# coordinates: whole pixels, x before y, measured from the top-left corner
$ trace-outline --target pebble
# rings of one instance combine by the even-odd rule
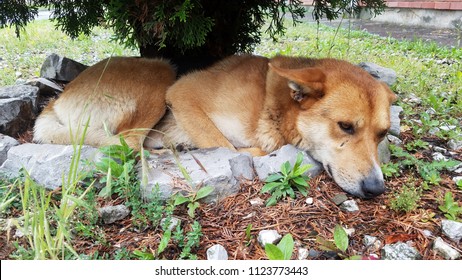
[[[263,230],[259,232],[257,240],[262,247],[266,247],[264,246],[269,243],[274,244],[275,244],[281,240],[282,236],[275,230]]]
[[[448,237],[452,240],[456,242],[459,242],[462,238],[462,223],[450,220],[442,220],[442,231],[444,235]]]
[[[462,148],[462,141],[457,141],[453,139],[449,140],[447,144],[449,148],[453,150],[457,150]]]
[[[314,201],[315,200],[311,197],[308,197],[305,201],[306,204],[308,205],[312,205]]]
[[[110,206],[103,207],[99,209],[98,210],[98,211],[102,219],[105,224],[110,224],[123,219],[127,216],[129,215],[130,211],[126,206],[121,204],[122,205]]]
[[[340,206],[341,209],[348,212],[354,212],[359,211],[359,208],[355,200],[346,200],[348,201],[344,201]]]
[[[382,259],[387,260],[414,260],[421,259],[422,257],[418,251],[413,247],[408,245],[408,244],[401,242],[396,242],[398,243],[389,244],[385,245],[382,249]]]
[[[439,152],[436,152],[432,154],[432,156],[433,160],[438,161],[446,161],[448,160],[443,154]]]
[[[368,235],[365,235],[363,239],[363,244],[368,248],[372,249],[372,251],[377,251],[379,250],[381,246],[381,242],[377,237]]]
[[[397,137],[393,135],[389,134],[387,137],[391,144],[395,145],[396,146],[402,146],[403,142],[402,140]]]
[[[218,244],[217,244],[215,245],[214,245],[207,250],[207,260],[228,260],[228,254],[226,250],[222,245]]]
[[[434,250],[441,254],[445,259],[450,260],[454,260],[459,258],[460,257],[460,253],[444,241],[441,237],[437,237],[434,241],[433,246],[433,250]]]
[[[297,259],[300,260],[306,260],[308,258],[309,254],[309,250],[305,248],[301,247],[298,248],[298,252]]]
[[[249,199],[249,203],[253,206],[260,206],[264,204],[264,200],[258,197],[250,200]]]
[[[340,193],[340,194],[335,195],[332,199],[333,202],[338,206],[344,202],[348,200],[348,198],[344,193]]]

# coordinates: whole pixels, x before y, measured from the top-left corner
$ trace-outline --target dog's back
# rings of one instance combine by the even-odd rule
[[[114,57],[102,61],[87,69],[68,85],[59,98],[48,105],[37,119],[34,129],[34,141],[41,143],[68,144],[75,143],[86,129],[86,137],[84,143],[93,146],[99,146],[115,144],[119,142],[118,135],[122,134],[130,146],[135,148],[140,146],[149,130],[158,122],[165,112],[165,95],[167,88],[175,81],[175,72],[168,62],[156,59]]]

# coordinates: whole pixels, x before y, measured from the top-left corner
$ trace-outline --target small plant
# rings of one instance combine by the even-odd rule
[[[267,201],[266,206],[272,206],[276,204],[281,198],[288,196],[295,199],[295,193],[293,188],[295,187],[302,195],[306,196],[308,193],[309,184],[307,182],[309,177],[303,174],[307,171],[313,166],[309,164],[302,165],[303,157],[302,153],[299,153],[297,157],[296,162],[292,168],[289,161],[286,162],[281,165],[281,171],[272,175],[268,176],[263,187],[261,191],[263,193],[270,193],[271,197]]]
[[[390,201],[390,208],[395,211],[400,212],[398,211],[406,212],[406,213],[416,209],[419,205],[419,203],[421,196],[421,190],[416,188],[413,184],[410,185],[404,185],[399,192],[395,193],[393,198]]]
[[[248,247],[251,243],[251,241],[253,237],[251,233],[252,227],[253,227],[252,224],[249,224],[246,229],[245,232],[246,247],[247,245]]]
[[[342,226],[337,224],[334,229],[334,241],[327,240],[322,237],[318,235],[316,238],[316,242],[318,243],[321,250],[334,252],[343,259],[361,259],[361,256],[356,255],[348,257],[346,253],[349,245],[349,239],[348,235]]]
[[[459,203],[454,200],[452,192],[446,192],[444,198],[443,204],[438,207],[444,214],[445,217],[450,220],[456,221],[460,220],[457,218],[462,215],[462,208],[459,204]]]
[[[273,260],[290,260],[294,250],[294,242],[293,238],[290,234],[286,234],[280,241],[277,245],[272,244],[268,242],[265,246],[265,251],[268,258],[268,259]]]
[[[398,163],[388,162],[389,163],[382,164],[381,167],[382,173],[387,177],[391,177],[395,175],[399,174],[400,169]]]
[[[214,188],[210,186],[205,186],[201,188],[196,192],[188,194],[190,195],[184,196],[179,193],[175,196],[174,205],[177,206],[182,204],[187,203],[188,213],[188,215],[192,218],[196,217],[195,216],[195,211],[199,206],[199,200],[206,197],[214,191]]]

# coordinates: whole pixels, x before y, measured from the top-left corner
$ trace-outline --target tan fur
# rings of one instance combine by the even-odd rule
[[[103,68],[104,62],[97,64],[80,75],[54,104],[49,105],[36,123],[36,139],[43,142],[64,143],[69,140],[63,133],[55,132],[68,130],[67,122],[75,125],[83,112],[92,111],[91,128],[87,136],[88,143],[97,146],[114,142],[113,137],[103,138],[102,123],[106,123],[113,135],[121,134],[134,136],[122,131],[137,128],[150,128],[157,124],[146,140],[145,145],[155,147],[183,144],[200,148],[220,147],[249,152],[256,156],[269,153],[286,144],[292,144],[307,151],[324,166],[327,171],[344,190],[360,197],[372,197],[384,192],[383,179],[377,157],[377,146],[390,126],[389,107],[396,97],[385,84],[377,81],[362,69],[345,61],[330,59],[310,59],[279,56],[271,59],[253,56],[232,56],[205,70],[191,73],[182,77],[165,92],[173,80],[171,68],[165,63],[125,58],[111,59],[117,66],[110,72],[106,71],[97,88],[97,81]],[[145,137],[144,133],[141,138],[136,138],[130,144],[135,145]],[[168,113],[159,121],[165,110],[165,101],[169,108]]]
[[[113,57],[102,61],[87,69],[68,85],[65,90],[58,99],[47,106],[37,120],[34,129],[34,141],[42,143],[67,144],[78,142],[88,121],[88,127],[85,140],[85,144],[96,146],[102,146],[120,143],[118,135],[122,134],[130,146],[139,149],[150,129],[161,119],[165,112],[165,93],[167,89],[175,80],[175,72],[168,62],[155,59]]]

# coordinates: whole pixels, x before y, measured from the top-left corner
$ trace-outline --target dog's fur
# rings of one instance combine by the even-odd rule
[[[381,194],[384,190],[383,176],[378,163],[377,148],[378,144],[386,134],[390,125],[389,107],[396,97],[385,84],[376,80],[362,69],[347,62],[333,59],[310,59],[279,56],[271,59],[253,56],[232,56],[205,70],[191,73],[179,79],[165,92],[167,87],[173,83],[173,70],[163,61],[128,58],[113,58],[99,63],[85,71],[71,83],[59,99],[48,106],[37,121],[35,128],[35,139],[40,142],[69,143],[69,125],[74,127],[82,117],[91,116],[86,143],[97,146],[114,143],[119,132],[134,139],[129,142],[134,147],[144,139],[146,129],[156,125],[154,131],[146,140],[145,145],[158,147],[174,144],[185,144],[200,148],[221,147],[250,152],[254,155],[268,154],[286,144],[292,144],[309,152],[313,158],[322,163],[325,169],[344,190],[356,196],[369,198]],[[110,136],[105,136],[103,124],[109,128]],[[165,103],[170,111],[159,121],[165,111]]]

